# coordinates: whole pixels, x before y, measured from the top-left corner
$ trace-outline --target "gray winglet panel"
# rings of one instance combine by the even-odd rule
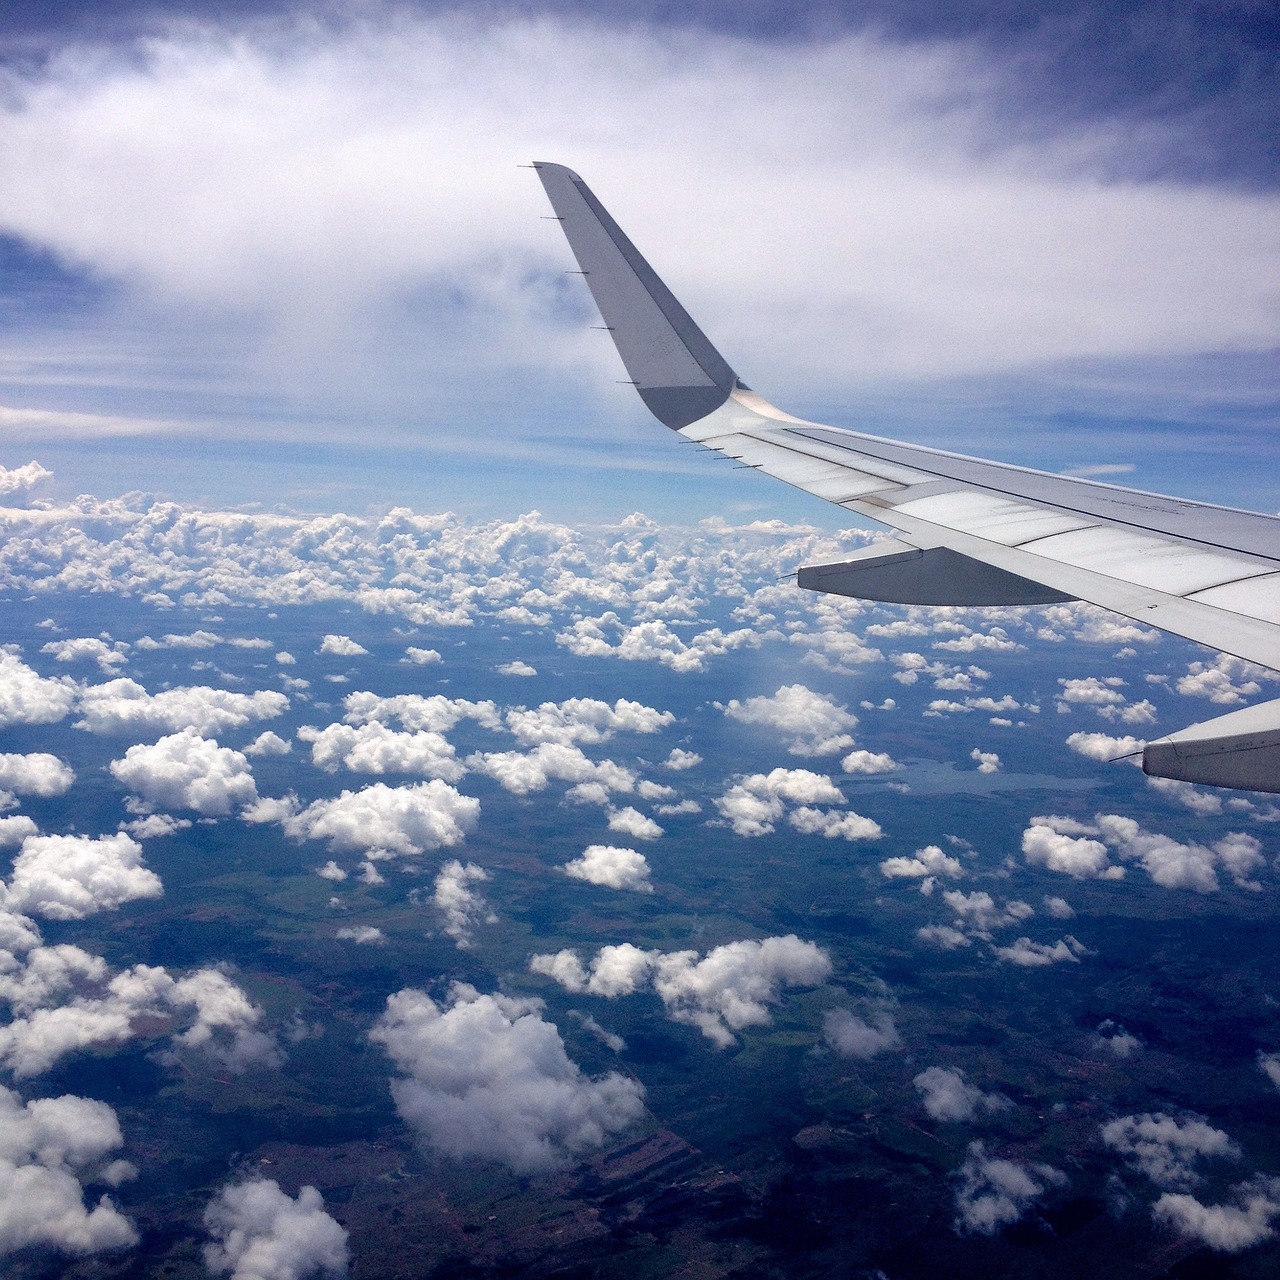
[[[676,430],[702,418],[720,406],[738,384],[737,376],[576,173],[556,163],[533,163],[626,369],[649,410],[666,425]]]

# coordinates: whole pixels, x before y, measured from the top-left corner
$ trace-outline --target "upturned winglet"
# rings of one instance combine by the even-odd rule
[[[556,215],[630,377],[647,407],[663,424],[677,430],[703,418],[721,406],[741,384],[730,367],[577,174],[560,164],[533,162]]]

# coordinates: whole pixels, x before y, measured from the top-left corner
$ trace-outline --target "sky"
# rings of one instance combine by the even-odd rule
[[[624,19],[584,5],[287,5],[283,4],[7,5],[0,21],[0,412],[7,467],[37,459],[54,471],[53,496],[136,489],[199,504],[365,512],[400,503],[488,518],[538,508],[560,519],[617,520],[635,508],[667,520],[738,514],[840,522],[824,504],[676,451],[629,391],[553,222],[528,161],[554,159],[580,171],[746,381],[792,413],[1057,470],[1103,467],[1139,486],[1273,511],[1275,352],[1279,340],[1276,17],[1255,4],[859,4],[630,6]]]

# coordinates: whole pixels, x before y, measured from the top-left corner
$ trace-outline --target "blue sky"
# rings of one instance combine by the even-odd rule
[[[361,511],[398,503],[492,517],[537,507],[562,520],[612,519],[636,507],[669,521],[719,514],[843,521],[823,504],[676,449],[628,392],[571,265],[524,161],[547,157],[577,167],[749,382],[793,413],[1055,469],[1105,466],[1125,483],[1274,510],[1277,314],[1276,22],[1261,5],[829,5],[793,10],[773,4],[631,7],[625,24],[583,5],[323,6],[225,4],[7,7],[0,28],[5,84],[0,160],[0,406],[8,467],[36,458],[54,470],[56,495],[141,489],[200,503]]]

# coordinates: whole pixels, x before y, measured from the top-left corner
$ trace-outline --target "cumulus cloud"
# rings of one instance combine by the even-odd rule
[[[1129,736],[1114,736],[1099,732],[1075,732],[1066,739],[1066,745],[1073,751],[1095,761],[1104,762],[1112,762],[1122,757],[1135,756],[1146,745],[1145,740]]]
[[[335,937],[340,940],[348,940],[360,945],[383,945],[386,940],[382,930],[374,926],[363,925],[343,927],[337,930]]]
[[[1028,863],[1079,879],[1094,878],[1123,879],[1125,868],[1111,864],[1107,846],[1099,840],[1075,834],[1081,826],[1073,820],[1064,820],[1051,815],[1031,818],[1031,825],[1022,834],[1022,851]]]
[[[650,870],[644,855],[633,849],[604,845],[593,845],[586,848],[581,855],[565,864],[562,869],[570,877],[609,888],[649,893],[653,891],[649,878]]]
[[[350,771],[376,774],[395,773],[417,774],[455,782],[465,775],[465,770],[456,758],[453,746],[438,732],[423,730],[408,732],[395,731],[377,720],[359,725],[331,724],[323,729],[303,725],[297,732],[298,739],[311,744],[313,763],[328,772],[334,772],[341,766]]]
[[[994,752],[985,752],[975,747],[970,753],[970,758],[976,762],[978,767],[977,771],[982,774],[992,774],[998,772],[1001,767],[1001,761],[999,755]]]
[[[659,838],[665,830],[653,819],[630,805],[610,810],[607,823],[609,830],[636,839],[650,840]]]
[[[75,725],[96,734],[110,735],[145,734],[186,729],[199,734],[215,734],[242,727],[252,721],[277,717],[288,707],[288,698],[276,691],[261,691],[250,694],[235,693],[206,686],[180,687],[149,695],[143,686],[128,678],[120,678],[100,685],[85,687],[80,693],[77,706],[82,718]]]
[[[1142,1049],[1142,1041],[1109,1018],[1098,1025],[1094,1038],[1095,1046],[1115,1058],[1123,1060],[1128,1059]]]
[[[302,1186],[296,1199],[287,1195],[274,1180],[256,1178],[224,1187],[205,1209],[204,1224],[212,1239],[203,1249],[205,1265],[214,1275],[230,1275],[231,1280],[303,1280],[317,1275],[334,1278],[346,1276],[350,1258],[346,1230],[324,1210],[321,1194],[312,1186]]]
[[[1069,1180],[1062,1172],[1046,1164],[1030,1164],[988,1156],[983,1141],[969,1143],[966,1160],[956,1175],[956,1231],[990,1235],[1018,1221],[1047,1190],[1066,1186]]]
[[[865,1019],[843,1008],[828,1012],[824,1017],[823,1030],[825,1043],[843,1057],[866,1060],[879,1053],[901,1048],[902,1041],[890,1013],[883,1009],[873,1009]]]
[[[480,802],[435,779],[410,786],[394,788],[378,783],[354,792],[345,790],[335,799],[317,801],[298,812],[278,811],[261,815],[269,821],[279,821],[290,838],[327,840],[330,851],[337,853],[382,850],[408,856],[460,843],[478,820]]]
[[[292,751],[292,743],[274,732],[268,730],[259,735],[249,744],[243,748],[243,753],[247,756],[261,757],[282,756],[288,754]]]
[[[433,902],[444,918],[443,931],[453,939],[459,948],[464,949],[470,946],[474,928],[479,922],[496,923],[498,918],[489,908],[483,897],[472,886],[486,882],[490,877],[484,869],[474,864],[464,864],[455,859],[445,863],[434,881]]]
[[[775,732],[785,740],[791,754],[810,757],[836,754],[852,747],[854,741],[849,731],[858,725],[857,717],[828,695],[816,693],[800,683],[782,687],[771,697],[759,696],[740,701],[734,698],[721,708],[726,716],[744,723],[762,726]]]
[[[19,795],[33,795],[49,797],[65,794],[76,778],[71,768],[57,757],[47,753],[0,754],[0,789]]]
[[[1259,1176],[1232,1188],[1232,1202],[1208,1206],[1191,1194],[1168,1192],[1161,1195],[1153,1207],[1153,1218],[1188,1237],[1197,1239],[1218,1252],[1237,1253],[1275,1237],[1273,1220],[1280,1216],[1280,1179]]]
[[[1280,1089],[1280,1053],[1266,1053],[1259,1050],[1258,1059],[1259,1069],[1279,1091]]]
[[[684,771],[695,767],[702,762],[702,758],[698,753],[680,748],[673,748],[664,762],[665,767],[674,771]]]
[[[506,713],[505,724],[522,746],[535,746],[545,743],[568,745],[577,743],[596,744],[607,741],[620,732],[652,734],[673,723],[675,718],[672,713],[651,708],[638,702],[619,699],[612,705],[592,698],[572,698],[558,704],[547,702],[535,709],[515,708]]]
[[[441,662],[442,658],[438,650],[412,646],[408,646],[405,651],[405,657],[402,661],[418,665],[427,665]]]
[[[485,994],[455,983],[443,1008],[421,991],[405,989],[388,998],[386,1011],[370,1034],[404,1075],[390,1086],[400,1115],[429,1145],[453,1157],[477,1157],[505,1164],[518,1173],[536,1173],[565,1166],[604,1145],[609,1138],[638,1122],[644,1114],[644,1087],[614,1071],[592,1080],[569,1058],[557,1028],[543,1019],[541,1001]]]
[[[1195,1117],[1180,1121],[1162,1113],[1147,1113],[1121,1117],[1104,1124],[1100,1131],[1105,1146],[1123,1156],[1140,1172],[1162,1189],[1186,1190],[1203,1181],[1195,1166],[1200,1159],[1213,1158],[1239,1160],[1241,1152],[1238,1146],[1222,1131]]]
[[[7,505],[26,491],[52,478],[53,473],[38,462],[34,460],[19,467],[13,468],[0,467],[0,499],[4,499]]]
[[[112,761],[109,767],[113,776],[134,792],[145,809],[189,808],[205,816],[220,817],[257,800],[256,784],[245,756],[240,752],[220,746],[216,739],[205,739],[195,727],[165,737],[150,745],[139,744],[129,748],[123,759]]]
[[[959,878],[965,874],[964,867],[959,860],[944,853],[940,846],[930,845],[917,850],[911,857],[898,856],[883,860],[879,865],[883,875],[890,878],[921,878],[945,876],[951,878]]]
[[[793,935],[721,944],[700,960],[696,951],[665,952],[644,950],[629,943],[603,947],[587,967],[573,950],[533,956],[529,969],[552,978],[571,991],[611,997],[631,994],[651,985],[674,1020],[697,1027],[721,1049],[736,1044],[734,1032],[770,1022],[768,1007],[778,1002],[785,987],[817,985],[825,981],[832,971],[831,961],[820,948]]]
[[[841,767],[846,774],[877,774],[894,771],[901,766],[888,753],[876,753],[862,749],[848,753],[842,760]]]
[[[845,797],[828,776],[801,769],[776,768],[767,774],[746,775],[715,800],[716,807],[738,835],[751,837],[769,834],[775,829],[774,824],[785,815],[788,802],[808,807],[822,803],[845,803]]]
[[[113,675],[117,673],[119,668],[127,663],[129,646],[123,642],[117,641],[109,643],[100,637],[77,637],[48,642],[41,647],[41,652],[51,655],[59,662],[94,661],[102,671]]]
[[[514,660],[497,666],[496,671],[500,674],[521,677],[532,677],[537,675],[537,669],[523,660]]]
[[[1025,936],[1017,938],[1012,945],[994,947],[994,953],[1000,960],[1024,967],[1043,967],[1061,962],[1078,963],[1080,957],[1089,954],[1088,949],[1073,936],[1067,935],[1050,944],[1036,942]]]
[[[920,1095],[926,1111],[931,1118],[940,1122],[970,1122],[982,1114],[988,1114],[1007,1109],[1011,1104],[1002,1095],[985,1093],[967,1081],[959,1068],[945,1068],[934,1066],[921,1071],[913,1079],[913,1083]]]
[[[69,677],[43,678],[23,662],[14,646],[4,646],[0,651],[0,727],[24,724],[45,724],[60,721],[69,713],[76,697],[77,686]]]
[[[159,877],[142,865],[142,846],[124,832],[97,838],[69,835],[29,836],[24,840],[9,881],[5,903],[7,909],[55,920],[79,920],[103,910],[117,910],[124,902],[159,897],[164,892]]]
[[[82,1255],[136,1245],[139,1234],[105,1193],[90,1210],[84,1204],[84,1182],[115,1182],[133,1172],[125,1162],[108,1162],[107,1157],[124,1143],[116,1113],[105,1103],[71,1095],[38,1099],[24,1104],[17,1094],[0,1086],[0,1257],[31,1246]]]
[[[369,652],[366,648],[346,635],[338,634],[324,634],[318,653],[346,657],[365,656]]]

